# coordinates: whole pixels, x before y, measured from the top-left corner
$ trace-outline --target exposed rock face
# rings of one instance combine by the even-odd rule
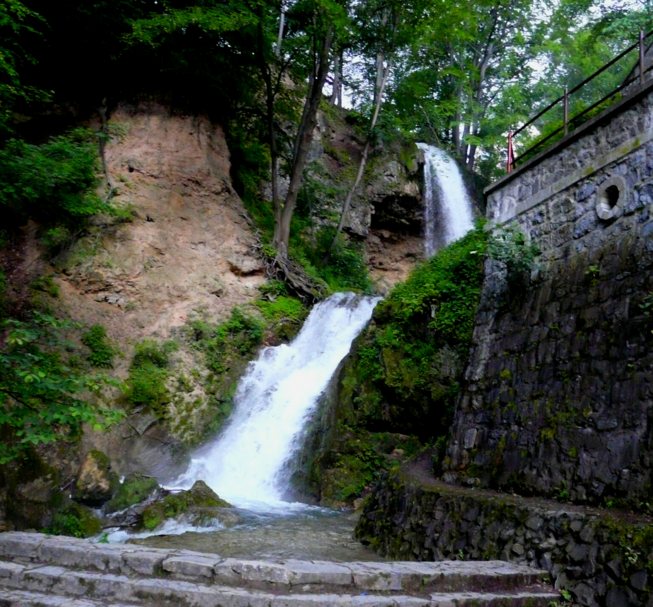
[[[421,194],[422,173],[419,150],[413,145],[394,144],[389,147],[377,146],[371,153],[362,181],[352,199],[350,211],[344,224],[345,234],[364,243],[369,268],[381,291],[386,291],[399,281],[404,279],[416,262],[423,258],[423,210]],[[310,155],[310,164],[305,176],[304,201],[310,208],[302,211],[310,213],[317,227],[336,225],[347,193],[354,181],[364,146],[364,140],[343,111],[333,108],[328,112],[320,112]],[[285,195],[288,183],[281,178],[280,195]],[[262,195],[271,200],[271,193],[268,186],[263,188]]]
[[[98,507],[110,500],[118,488],[119,482],[117,474],[112,470],[108,457],[100,451],[92,450],[87,455],[80,468],[75,482],[73,495],[76,501],[89,506]]]
[[[113,373],[120,379],[126,379],[134,344],[145,338],[167,340],[192,317],[213,323],[226,319],[235,305],[245,304],[257,296],[256,287],[266,281],[261,261],[250,249],[255,240],[241,201],[231,186],[229,154],[222,129],[205,119],[171,114],[167,108],[156,104],[143,104],[137,107],[121,105],[110,118],[112,132],[121,132],[106,145],[108,169],[118,193],[112,201],[125,211],[126,218],[99,216],[68,252],[54,260],[53,281],[61,288],[59,297],[46,302],[60,315],[88,325],[101,324],[120,351]],[[199,365],[194,351],[182,346],[174,355],[174,367],[191,382],[185,391],[175,389],[174,377],[170,388],[175,400],[168,405],[169,423],[166,427],[147,409],[130,410],[127,419],[107,434],[84,433],[82,452],[97,448],[111,455],[113,467],[120,476],[139,471],[168,479],[184,466],[179,457],[181,443],[195,440],[204,423],[208,400],[201,380],[189,373]],[[34,238],[29,238],[23,266],[36,268],[39,252]],[[107,398],[121,399],[117,390]]]
[[[99,230],[87,239],[83,239],[65,262],[62,288],[63,303],[73,309],[80,321],[102,320],[112,337],[123,343],[148,334],[167,338],[172,328],[182,325],[194,310],[203,309],[210,319],[222,318],[234,305],[250,301],[252,288],[264,281],[261,275],[248,276],[261,264],[250,252],[253,236],[245,219],[242,203],[231,186],[229,156],[222,129],[204,119],[171,115],[166,108],[155,105],[119,108],[111,117],[111,125],[126,132],[124,137],[109,142],[106,153],[109,171],[119,191],[113,202],[131,209],[133,220],[109,226],[98,218]]]

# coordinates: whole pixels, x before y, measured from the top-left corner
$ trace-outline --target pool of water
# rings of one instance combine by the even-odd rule
[[[157,535],[131,537],[125,534],[112,536],[112,541],[124,541],[158,548],[183,549],[219,554],[223,557],[278,560],[289,559],[344,561],[382,561],[383,559],[354,539],[353,532],[358,514],[296,504],[286,508],[266,509],[233,509],[240,519],[240,523],[228,528],[211,528],[200,530],[196,528],[169,527]]]

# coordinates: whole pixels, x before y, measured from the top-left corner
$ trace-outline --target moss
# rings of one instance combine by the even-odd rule
[[[301,301],[295,298],[283,296],[279,296],[272,300],[258,300],[255,304],[266,319],[266,320],[277,323],[283,320],[288,320],[296,322],[301,322],[306,318],[308,311]]]
[[[149,506],[144,510],[142,515],[141,526],[148,530],[152,530],[160,526],[165,520],[177,517],[187,512],[190,508],[197,507],[232,507],[229,503],[222,499],[216,494],[202,481],[196,481],[192,488],[188,491],[168,495],[161,500],[156,502]]]
[[[53,280],[51,276],[40,276],[31,282],[29,286],[30,290],[34,292],[42,292],[47,294],[51,297],[55,298],[59,297],[60,291],[59,287]]]
[[[165,407],[170,401],[170,395],[165,383],[169,376],[169,367],[170,363],[169,356],[177,347],[176,343],[172,341],[160,343],[150,339],[146,339],[136,344],[133,358],[130,367],[129,376],[124,386],[125,399],[133,406],[146,405],[161,419],[165,419],[166,415]]]
[[[155,478],[147,476],[138,473],[134,473],[127,476],[119,488],[115,496],[105,505],[104,509],[106,513],[110,513],[119,511],[141,502],[152,494],[159,486],[158,482]]]
[[[52,524],[44,530],[46,533],[70,536],[80,538],[87,538],[98,534],[102,528],[99,518],[94,514],[92,510],[77,503],[72,503],[54,514]]]

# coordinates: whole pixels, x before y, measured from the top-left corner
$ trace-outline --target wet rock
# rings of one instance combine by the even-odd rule
[[[224,507],[213,507],[204,506],[200,507],[189,507],[187,514],[183,517],[183,521],[197,527],[208,527],[213,526],[216,522],[225,527],[231,527],[239,523],[241,520],[240,516],[230,508]]]
[[[606,597],[606,607],[630,607],[630,601],[626,592],[623,588],[615,587],[609,590]]]
[[[178,519],[182,516],[186,516],[195,509],[214,508],[228,508],[232,506],[220,497],[202,481],[198,479],[190,490],[176,493],[169,493],[162,498],[149,503],[142,513],[138,526],[148,530],[154,530],[167,520],[173,518]],[[198,516],[202,516],[200,510]]]
[[[54,506],[58,503],[61,496],[57,489],[58,478],[54,475],[48,475],[23,483],[18,484],[8,503],[8,510],[9,518],[16,524],[19,529],[37,529],[46,526],[50,523]]]
[[[77,475],[73,491],[73,500],[91,507],[99,507],[111,499],[118,488],[119,482],[117,474],[112,471],[109,458],[99,450],[92,450],[88,454],[81,465]]]
[[[155,478],[138,473],[132,473],[126,477],[111,500],[104,505],[104,513],[112,513],[117,512],[144,501],[160,488],[159,484]]]
[[[648,579],[647,572],[642,570],[637,572],[630,576],[630,586],[636,590],[641,591],[645,589]]]

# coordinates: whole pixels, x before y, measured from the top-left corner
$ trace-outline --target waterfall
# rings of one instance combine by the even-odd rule
[[[454,159],[441,149],[424,143],[417,143],[418,147],[424,151],[425,161],[424,173],[425,219],[425,252],[427,257],[431,257],[441,248],[463,236],[474,227],[471,202],[465,188],[461,173]]]
[[[288,345],[264,348],[256,361],[250,363],[236,390],[234,411],[228,425],[215,441],[196,454],[187,471],[177,482],[178,486],[190,486],[196,479],[202,479],[223,498],[236,505],[245,506],[258,502],[273,504],[281,501],[288,482],[283,477],[284,466],[300,447],[303,430],[336,368],[349,351],[352,342],[370,319],[378,298],[358,296],[351,293],[338,293],[321,302],[314,307],[296,338]]]

